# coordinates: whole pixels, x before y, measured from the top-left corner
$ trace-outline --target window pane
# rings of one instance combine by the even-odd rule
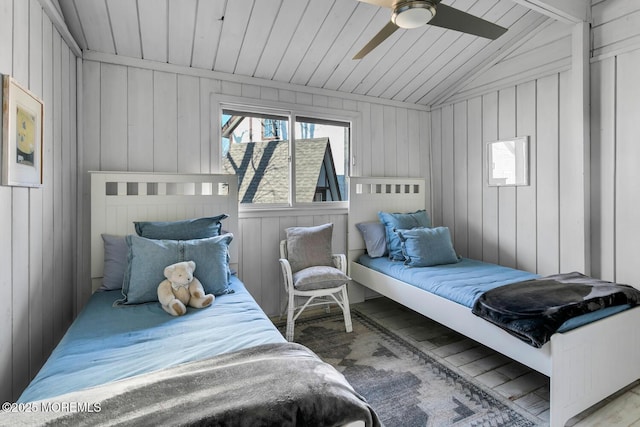
[[[350,129],[347,123],[298,117],[295,126],[295,139],[296,143],[294,156],[295,160],[295,201],[299,203],[330,201],[343,201],[348,200],[345,180],[348,170],[348,157]]]
[[[265,114],[228,110],[223,110],[221,125],[223,165],[225,173],[234,173],[238,175],[239,183],[239,198],[241,203],[272,204],[289,204],[289,178],[290,174],[288,133],[289,123],[287,117],[270,114]]]

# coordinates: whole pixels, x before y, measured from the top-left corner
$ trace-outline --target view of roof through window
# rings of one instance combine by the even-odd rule
[[[222,115],[221,126],[223,165],[225,172],[238,174],[239,180],[239,197],[241,203],[289,205],[293,202],[298,203],[342,201],[348,200],[345,179],[348,168],[347,164],[350,132],[350,123],[299,117],[292,127],[287,116],[230,110],[224,109]],[[295,195],[290,188],[290,180],[291,169],[289,161],[290,153],[295,166]],[[295,143],[290,151],[291,130],[292,128]]]

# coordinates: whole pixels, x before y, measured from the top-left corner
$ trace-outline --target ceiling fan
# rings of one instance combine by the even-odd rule
[[[375,5],[392,9],[391,21],[385,25],[380,32],[352,58],[361,59],[381,43],[399,28],[410,29],[419,27],[427,24],[462,32],[494,40],[508,30],[500,26],[444,4],[440,4],[440,0],[358,0]]]

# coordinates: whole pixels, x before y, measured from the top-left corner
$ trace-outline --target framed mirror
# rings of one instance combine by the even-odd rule
[[[529,143],[528,136],[514,138],[487,143],[487,159],[488,181],[488,186],[524,186],[529,185]]]

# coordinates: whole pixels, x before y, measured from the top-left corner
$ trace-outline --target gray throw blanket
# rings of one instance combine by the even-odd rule
[[[353,389],[343,376],[331,366],[323,362],[309,349],[293,342],[262,345],[167,369],[122,380],[85,390],[74,392],[44,401],[29,403],[22,413],[0,413],[0,425],[55,425],[92,426],[100,425],[174,426],[335,426],[358,420],[364,421],[366,426],[380,426],[378,419],[372,408]]]
[[[577,316],[597,312],[606,308],[620,306],[633,306],[640,302],[640,291],[628,285],[622,285],[589,277],[577,272],[553,275],[537,279],[524,281],[498,287],[482,294],[474,304],[472,312],[504,329],[508,332],[535,347],[542,347],[560,327],[566,321]]]

